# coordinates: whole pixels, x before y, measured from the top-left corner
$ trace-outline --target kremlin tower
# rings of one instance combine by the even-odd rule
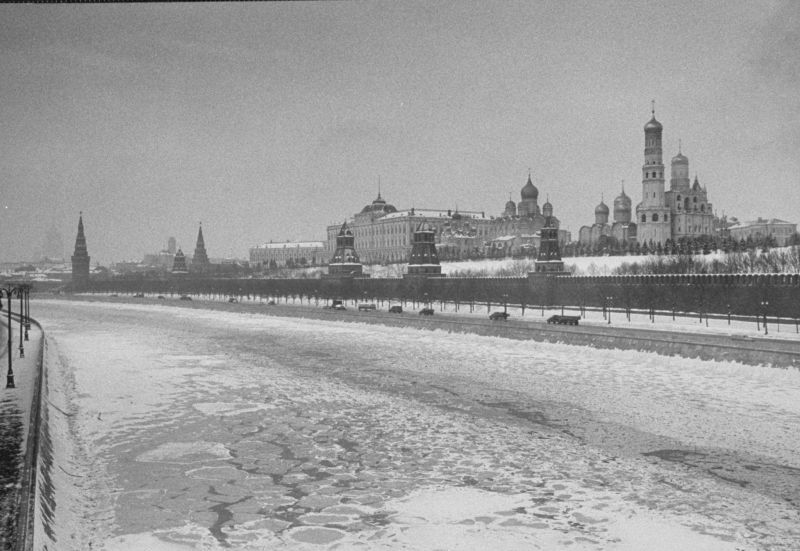
[[[172,274],[187,274],[188,272],[185,255],[179,247],[173,261]]]
[[[354,276],[363,277],[363,268],[358,255],[354,247],[354,237],[352,232],[345,221],[342,225],[336,240],[336,249],[328,267],[328,275],[331,277],[350,277]]]
[[[193,271],[202,272],[207,270],[209,266],[209,260],[206,252],[202,229],[202,222],[199,228],[196,245],[192,262],[192,267]]]
[[[76,239],[74,252],[71,258],[72,264],[72,286],[77,289],[84,288],[88,285],[89,281],[90,261],[90,257],[88,254],[81,211],[79,216],[78,231]]]
[[[407,276],[428,276],[441,277],[441,267],[436,249],[435,240],[435,234],[434,230],[430,224],[426,222],[422,222],[418,226],[413,235],[413,243],[408,266],[408,271]]]

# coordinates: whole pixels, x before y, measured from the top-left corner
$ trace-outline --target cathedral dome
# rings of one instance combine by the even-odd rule
[[[626,210],[631,211],[631,199],[627,196],[623,190],[619,196],[614,200],[614,207],[615,211],[620,210]]]
[[[533,184],[531,180],[530,173],[527,182],[521,191],[521,198],[524,200],[528,199],[528,200],[532,199],[534,200],[538,199],[538,190]]]
[[[512,200],[510,200],[506,203],[505,208],[507,210],[512,210],[516,209],[516,205],[514,201]]]
[[[608,215],[609,213],[609,208],[601,199],[601,203],[595,208],[595,214],[601,214]]]

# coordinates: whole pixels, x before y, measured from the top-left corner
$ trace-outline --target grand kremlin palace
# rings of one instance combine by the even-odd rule
[[[422,223],[428,223],[435,231],[437,248],[441,258],[463,258],[490,253],[494,248],[500,256],[522,252],[527,248],[538,248],[541,228],[546,224],[542,209],[553,207],[547,202],[541,209],[538,204],[538,190],[533,184],[529,174],[527,182],[521,191],[519,204],[509,200],[505,205],[504,211],[498,216],[486,216],[485,212],[412,208],[400,211],[383,199],[379,192],[376,199],[346,221],[355,238],[355,248],[364,264],[406,262],[412,247],[413,232]],[[341,222],[327,226],[326,256],[331,257],[336,247],[336,238],[341,228]],[[559,240],[562,245],[570,240],[569,232],[559,229]],[[558,219],[553,217],[554,222],[558,228]]]

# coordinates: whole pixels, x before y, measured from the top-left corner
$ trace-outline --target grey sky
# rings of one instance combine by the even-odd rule
[[[163,247],[171,234],[187,252],[192,251],[200,219],[210,256],[246,256],[248,247],[268,240],[323,239],[326,225],[343,220],[375,198],[379,176],[383,198],[398,207],[457,208],[499,215],[510,192],[516,201],[530,168],[542,202],[548,194],[564,227],[574,232],[591,221],[601,193],[609,204],[619,192],[621,179],[635,204],[641,199],[642,129],[648,118],[652,98],[663,126],[666,163],[678,151],[678,139],[717,211],[747,219],[760,215],[798,221],[800,170],[800,2],[461,2],[366,2],[86,5],[0,5],[0,173],[1,179],[0,260],[31,258],[53,221],[71,255],[79,211],[84,211],[89,253],[99,261],[134,259]]]

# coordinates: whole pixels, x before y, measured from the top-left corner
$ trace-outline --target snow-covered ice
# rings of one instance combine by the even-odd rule
[[[49,427],[54,439],[55,510],[49,525],[57,549],[159,550],[296,548],[433,549],[791,549],[800,538],[800,372],[590,348],[364,324],[277,317],[170,305],[40,300],[35,304],[48,338]]]

